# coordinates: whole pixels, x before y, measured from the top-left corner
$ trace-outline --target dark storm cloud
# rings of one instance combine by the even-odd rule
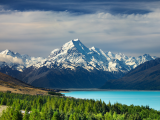
[[[64,0],[1,0],[0,3],[0,5],[3,5],[5,9],[18,10],[22,11],[33,10],[53,11],[67,11],[78,14],[86,14],[98,12],[108,12],[114,14],[143,14],[151,12],[153,7],[156,5],[152,3],[159,1],[157,0],[148,0],[106,0]],[[156,7],[158,6],[157,4]]]

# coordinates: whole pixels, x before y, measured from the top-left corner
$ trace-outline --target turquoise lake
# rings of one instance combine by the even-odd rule
[[[117,102],[120,103],[128,105],[134,104],[132,105],[137,105],[141,106],[142,105],[144,106],[149,105],[149,107],[160,111],[160,91],[72,91],[68,93],[65,93],[65,96],[69,96],[77,98],[90,99],[100,100],[100,99],[106,103],[107,105],[109,101],[113,104]]]

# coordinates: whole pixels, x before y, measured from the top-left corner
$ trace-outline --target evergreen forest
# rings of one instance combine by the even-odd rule
[[[7,105],[8,107],[2,114],[0,118],[0,120],[160,120],[160,111],[155,110],[151,108],[148,107],[150,106],[136,106],[132,105],[128,106],[123,104],[117,103],[111,104],[110,102],[107,104],[100,100],[86,99],[81,99],[71,98],[63,96],[43,95],[36,95],[18,94],[6,92],[7,93],[0,92],[0,104],[3,105]],[[25,113],[22,113],[21,110],[25,110]]]

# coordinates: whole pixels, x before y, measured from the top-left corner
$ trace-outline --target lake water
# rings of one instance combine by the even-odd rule
[[[107,105],[109,101],[113,104],[117,102],[120,103],[128,105],[134,104],[132,105],[137,105],[141,106],[142,105],[144,106],[149,105],[149,107],[154,109],[156,110],[160,110],[160,91],[72,91],[68,93],[65,93],[65,96],[69,96],[77,98],[91,99],[100,100],[100,99],[106,103]]]

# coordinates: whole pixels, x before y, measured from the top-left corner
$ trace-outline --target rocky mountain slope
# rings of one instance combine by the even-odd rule
[[[129,72],[123,77],[119,79],[111,80],[107,81],[103,87],[100,88],[105,89],[125,89],[132,90],[130,89],[143,90],[160,90],[160,58],[157,58],[157,59],[145,62]]]
[[[17,77],[25,82],[37,87],[54,88],[97,88],[103,85],[107,80],[111,79],[115,79],[119,78],[119,74],[114,74],[110,72],[106,71],[98,70],[94,69],[96,70],[89,71],[81,67],[78,67],[74,69],[75,70],[60,68],[62,69],[56,68],[52,68],[50,69],[46,67],[42,67],[38,69],[34,69],[32,66],[32,68],[28,68],[22,73]]]

